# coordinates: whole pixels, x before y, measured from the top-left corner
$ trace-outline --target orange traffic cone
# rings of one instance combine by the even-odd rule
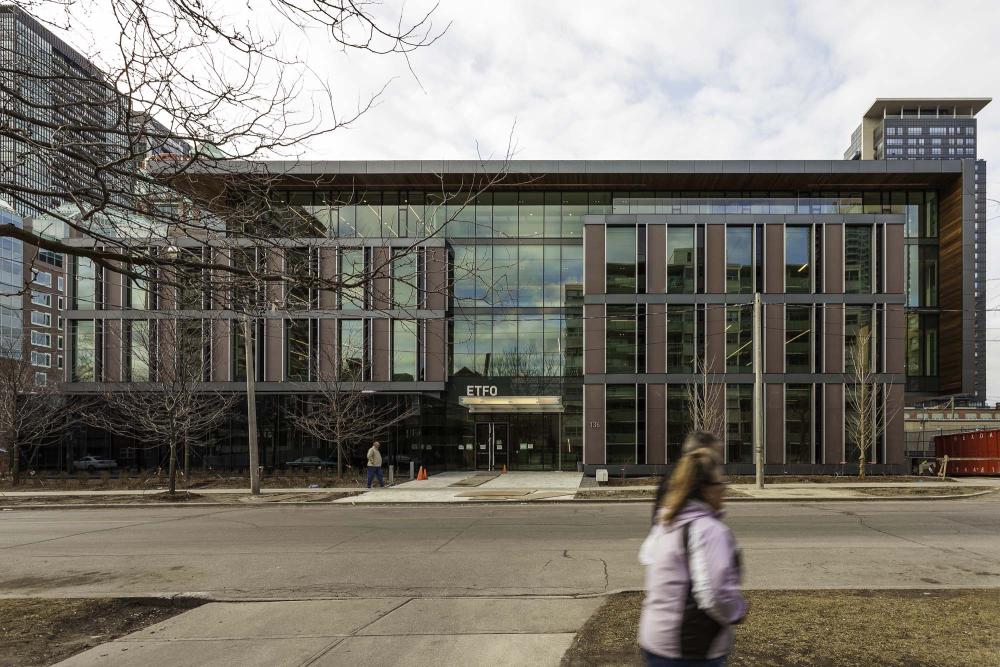
[[[421,466],[418,472],[417,479],[418,481],[427,480],[428,476],[427,475],[426,469],[422,466]]]

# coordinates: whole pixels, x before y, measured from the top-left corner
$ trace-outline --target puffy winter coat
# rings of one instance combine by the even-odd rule
[[[670,525],[656,520],[640,551],[640,561],[646,566],[645,585],[646,593],[641,614],[638,640],[641,647],[658,656],[677,659],[713,659],[729,654],[733,637],[731,626],[742,620],[747,610],[747,604],[740,590],[741,570],[739,553],[732,533],[721,520],[722,513],[699,501],[689,501],[678,513]]]

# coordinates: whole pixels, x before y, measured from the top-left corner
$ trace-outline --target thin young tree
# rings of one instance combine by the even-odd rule
[[[725,436],[725,384],[714,381],[713,374],[710,370],[711,363],[700,355],[695,358],[694,366],[696,381],[686,385],[686,397],[692,430],[698,430],[710,433],[722,440]]]
[[[848,373],[850,381],[845,387],[848,412],[845,424],[845,431],[849,442],[854,446],[858,464],[858,477],[865,477],[867,464],[871,461],[871,453],[881,438],[885,436],[889,423],[897,413],[890,409],[886,397],[886,383],[880,381],[873,362],[873,337],[870,325],[862,325],[858,330],[849,346],[849,358]]]
[[[28,447],[38,447],[53,443],[68,424],[68,410],[58,382],[37,383],[35,379],[36,370],[24,354],[28,347],[27,339],[9,338],[0,342],[0,437],[9,450],[12,485],[20,484],[22,454]]]
[[[176,494],[178,470],[178,451],[183,447],[187,480],[190,451],[199,438],[230,414],[236,403],[237,395],[205,391],[204,383],[211,360],[204,353],[204,321],[154,317],[154,319],[123,319],[118,335],[126,362],[121,383],[105,383],[100,402],[90,409],[82,411],[82,419],[87,423],[120,435],[138,438],[150,446],[168,445],[168,494]]]

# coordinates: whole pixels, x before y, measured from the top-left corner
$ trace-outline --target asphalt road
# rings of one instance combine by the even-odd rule
[[[196,508],[0,511],[0,596],[134,596],[202,592],[219,599],[295,599],[336,597],[590,594],[641,587],[643,574],[635,556],[649,524],[647,505],[558,505],[460,506]],[[745,503],[732,506],[728,519],[745,551],[748,588],[867,588],[1000,587],[1000,501],[950,501],[862,503]]]

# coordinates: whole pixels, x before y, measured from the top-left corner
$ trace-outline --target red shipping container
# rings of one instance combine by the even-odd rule
[[[936,458],[940,458],[949,456],[947,475],[1000,475],[1000,429],[995,429],[939,436],[934,437]]]

